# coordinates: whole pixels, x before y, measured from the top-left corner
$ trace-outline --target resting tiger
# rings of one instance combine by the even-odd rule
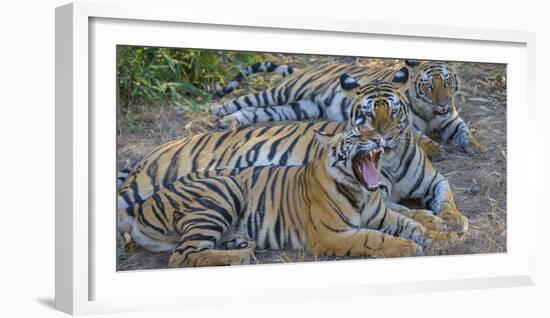
[[[485,151],[485,147],[475,140],[464,121],[457,112],[454,100],[456,95],[459,91],[460,83],[454,68],[446,63],[438,62],[420,62],[408,60],[406,62],[411,71],[410,74],[412,79],[411,86],[408,92],[408,96],[411,102],[415,129],[425,133],[435,132],[439,134],[442,140],[460,148],[471,154]]]
[[[173,251],[169,261],[170,267],[248,264],[254,259],[254,248],[269,249],[292,249],[305,250],[312,255],[394,257],[422,255],[423,247],[435,241],[454,239],[457,234],[450,232],[430,231],[421,224],[386,207],[378,188],[380,180],[379,160],[383,152],[384,138],[366,128],[352,127],[342,133],[331,135],[317,132],[321,147],[319,157],[302,166],[273,166],[197,172],[186,175],[136,205],[134,209],[121,210],[118,214],[121,232],[131,231],[131,235],[137,244],[153,251]],[[429,216],[422,210],[413,212]],[[439,218],[431,216],[436,223]]]
[[[249,127],[231,131],[205,133],[170,142],[160,146],[134,165],[134,169],[119,192],[119,209],[130,207],[175,181],[180,177],[195,171],[273,165],[303,165],[319,156],[321,147],[314,137],[314,130],[338,133],[349,127],[350,123],[340,122],[318,122],[285,124],[269,127]],[[423,151],[414,141],[414,135],[410,126],[410,112],[407,99],[399,88],[391,83],[375,82],[361,86],[350,77],[343,76],[341,84],[351,100],[350,122],[368,127],[381,134],[384,140],[385,156],[381,163],[382,167],[381,189],[388,205],[406,216],[410,216],[410,210],[397,204],[402,199],[410,198],[419,200],[424,208],[431,210],[444,219],[456,231],[465,231],[468,224],[467,220],[456,208],[450,186],[447,180],[435,170]]]
[[[443,158],[444,154],[436,142],[429,140],[426,134],[434,132],[440,135],[443,141],[449,142],[471,154],[484,151],[484,147],[474,139],[464,121],[459,115],[454,104],[454,98],[459,89],[459,82],[455,71],[451,66],[440,62],[421,62],[407,61],[408,68],[404,67],[399,70],[392,68],[377,70],[370,69],[360,65],[338,64],[328,64],[293,74],[267,90],[233,99],[222,105],[212,107],[212,115],[222,118],[219,123],[221,128],[249,125],[255,123],[276,121],[301,120],[320,118],[332,121],[345,121],[349,119],[350,102],[337,81],[342,74],[348,74],[363,84],[374,80],[406,82],[410,72],[411,78],[408,93],[411,102],[413,117],[413,129],[417,135],[423,138],[422,142],[428,143],[431,150],[430,156],[437,160]]]

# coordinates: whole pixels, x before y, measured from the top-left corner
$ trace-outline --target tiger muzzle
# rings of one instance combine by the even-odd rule
[[[443,105],[435,105],[434,108],[434,113],[436,113],[438,115],[445,115],[449,113],[451,109],[451,108],[450,104],[445,104]]]

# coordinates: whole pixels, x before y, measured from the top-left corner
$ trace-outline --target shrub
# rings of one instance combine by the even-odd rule
[[[166,104],[181,108],[187,111],[198,112],[204,110],[204,106],[210,99],[217,85],[223,85],[237,75],[240,67],[259,61],[271,59],[269,55],[260,53],[194,49],[183,49],[129,46],[117,46],[117,81],[119,111],[123,114],[131,113],[134,106],[139,104],[153,107]]]

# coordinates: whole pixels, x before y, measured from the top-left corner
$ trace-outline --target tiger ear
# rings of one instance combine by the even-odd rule
[[[314,130],[315,135],[315,139],[322,145],[325,146],[329,146],[333,144],[335,139],[336,139],[336,135],[317,130]]]
[[[350,97],[355,97],[359,91],[360,84],[359,86],[359,84],[354,78],[347,74],[344,74],[340,76],[340,84],[345,93]]]
[[[456,71],[458,64],[459,63],[449,63],[449,65],[447,67],[452,76],[455,80],[456,85],[455,90],[456,92],[460,90],[460,88],[461,84],[460,79],[457,75],[457,71]]]
[[[392,82],[396,84],[404,84],[408,82],[409,78],[409,71],[407,67],[403,67],[397,71],[394,75]]]
[[[406,59],[405,62],[406,65],[412,68],[414,68],[420,65],[422,63],[418,60],[410,59]]]
[[[405,94],[406,90],[408,89],[409,77],[410,76],[409,71],[407,67],[403,67],[395,73],[392,82],[398,89],[402,94]]]

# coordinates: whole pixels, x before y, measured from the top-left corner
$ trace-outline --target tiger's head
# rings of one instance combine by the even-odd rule
[[[384,151],[384,142],[381,135],[366,127],[352,126],[340,134],[327,134],[319,131],[315,131],[317,141],[326,147],[326,151],[323,157],[330,176],[338,182],[354,188],[358,188],[362,187],[368,191],[376,191],[380,185],[380,159]]]
[[[386,150],[392,151],[398,147],[404,134],[410,127],[411,119],[409,111],[409,101],[405,94],[407,86],[408,73],[405,68],[396,73],[393,82],[373,81],[361,86],[356,80],[349,75],[345,74],[340,77],[340,83],[343,89],[351,100],[351,104],[350,125],[355,126],[365,127],[380,134],[382,142],[385,146]]]
[[[445,63],[439,62],[422,62],[411,60],[406,60],[406,63],[409,67],[411,71],[411,77],[413,80],[409,93],[409,97],[413,100],[412,106],[419,112],[425,114],[432,114],[435,116],[445,116],[455,109],[454,102],[454,98],[459,90],[459,80],[453,67]]]

